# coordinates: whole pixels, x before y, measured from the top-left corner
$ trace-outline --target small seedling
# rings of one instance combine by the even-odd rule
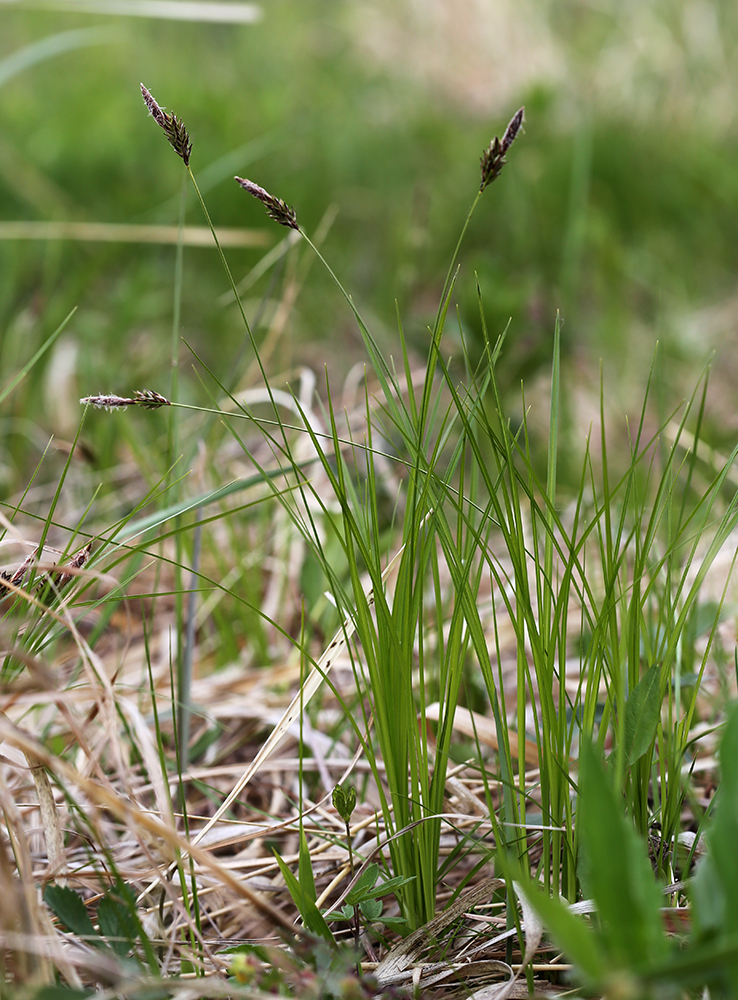
[[[379,897],[387,895],[411,881],[412,877],[395,877],[377,884],[380,868],[378,864],[372,862],[359,875],[354,886],[347,893],[345,903],[340,911],[325,914],[326,920],[336,920],[353,921],[360,914],[367,924],[379,922],[389,927],[399,927],[406,924],[405,918],[383,916],[383,903]]]

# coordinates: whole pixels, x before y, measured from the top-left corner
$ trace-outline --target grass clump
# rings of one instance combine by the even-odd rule
[[[519,422],[510,418],[498,369],[507,338],[489,336],[480,291],[481,360],[458,372],[442,353],[457,288],[459,247],[484,190],[498,177],[523,123],[523,108],[481,156],[481,182],[454,252],[419,371],[399,329],[398,358],[389,357],[290,206],[250,180],[235,179],[280,224],[301,234],[295,252],[315,255],[339,290],[363,340],[369,367],[340,401],[327,375],[323,394],[275,387],[192,170],[189,130],[141,87],[146,106],[182,160],[215,239],[262,385],[247,396],[234,388],[239,372],[209,372],[211,405],[197,408],[151,390],[83,397],[92,407],[166,409],[171,467],[130,510],[100,529],[57,522],[53,503],[43,519],[33,570],[5,572],[9,644],[2,675],[7,701],[0,732],[33,772],[46,854],[35,860],[24,841],[18,764],[1,791],[16,868],[2,862],[7,882],[20,887],[6,928],[9,980],[38,998],[57,981],[62,994],[88,995],[99,984],[142,997],[153,986],[169,995],[196,985],[198,995],[234,995],[252,989],[335,997],[391,995],[400,988],[481,990],[548,972],[555,964],[533,958],[541,943],[540,912],[591,987],[626,982],[634,997],[662,974],[669,951],[659,925],[658,884],[618,897],[617,878],[639,881],[652,867],[674,901],[683,893],[677,859],[687,826],[701,827],[704,811],[692,779],[704,691],[714,682],[716,644],[729,579],[696,638],[705,580],[738,522],[738,500],[729,473],[738,448],[716,469],[698,451],[708,380],[679,411],[654,424],[648,389],[624,457],[612,461],[601,388],[599,435],[585,438],[576,489],[566,492],[559,482],[563,393],[560,322],[554,326],[546,440],[538,442],[524,393]],[[225,598],[249,618],[259,649],[279,647],[281,660],[235,671],[219,700],[220,675],[195,676],[195,658],[212,667],[197,633]],[[134,658],[102,652],[115,613],[140,602],[141,627]],[[41,560],[51,528],[87,541],[82,553],[53,572]],[[199,473],[210,485],[189,497],[176,476],[177,441],[189,462],[210,448]],[[608,936],[582,929],[565,905],[591,892]],[[256,551],[252,575],[269,572],[274,583],[245,596],[239,580],[246,564],[225,557]],[[59,692],[47,664],[72,663]],[[468,751],[459,769],[452,765],[464,724]],[[716,924],[702,909],[698,948]],[[287,705],[276,675],[298,689]],[[295,756],[280,761],[277,750],[286,738]],[[652,943],[646,967],[638,926]],[[251,728],[236,727],[233,698]],[[43,602],[31,589],[45,571]],[[718,847],[729,835],[717,824],[712,835]],[[225,487],[228,462],[242,470]],[[42,908],[33,887],[48,884]]]

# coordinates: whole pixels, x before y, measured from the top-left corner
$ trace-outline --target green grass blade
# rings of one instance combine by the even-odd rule
[[[278,864],[288,890],[296,906],[306,928],[325,939],[331,945],[335,944],[334,938],[323,916],[317,907],[315,901],[315,891],[314,882],[312,886],[312,893],[309,885],[303,885],[292,873],[275,848],[273,853]]]

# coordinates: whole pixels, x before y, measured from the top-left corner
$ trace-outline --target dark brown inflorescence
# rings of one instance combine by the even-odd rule
[[[192,143],[184,123],[173,114],[167,114],[159,105],[145,86],[141,83],[140,88],[145,103],[151,115],[157,123],[164,131],[168,140],[185,164],[189,165],[190,155],[192,148]]]
[[[164,406],[171,406],[171,402],[167,398],[155,391],[146,389],[144,390],[134,390],[135,404],[147,409],[155,409]]]
[[[90,405],[98,408],[113,409],[124,409],[130,406],[139,406],[146,409],[154,409],[164,406],[172,406],[171,401],[154,390],[135,390],[133,397],[124,397],[113,394],[96,394],[80,399],[81,405]]]
[[[235,176],[235,180],[243,189],[264,203],[271,218],[286,227],[299,230],[295,210],[283,201],[270,194],[264,189],[250,180]]]
[[[524,108],[520,108],[510,121],[503,135],[502,140],[495,136],[490,145],[483,153],[481,159],[481,179],[480,191],[482,191],[498,177],[506,161],[504,157],[521,129],[524,118]]]
[[[92,542],[89,542],[86,546],[77,553],[66,565],[61,567],[56,571],[48,574],[48,579],[52,584],[54,589],[57,593],[71,581],[74,577],[74,570],[79,570],[83,568],[89,559],[91,552]],[[42,580],[40,586],[44,587],[47,582]],[[72,572],[68,572],[71,568]]]

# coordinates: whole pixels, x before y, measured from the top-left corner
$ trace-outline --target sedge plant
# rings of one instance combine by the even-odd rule
[[[738,519],[738,504],[728,471],[736,453],[716,468],[698,446],[705,409],[707,376],[683,408],[652,425],[647,387],[643,409],[629,435],[626,460],[613,459],[601,389],[599,433],[586,440],[574,489],[559,482],[559,453],[565,441],[560,323],[555,322],[545,457],[542,461],[527,397],[515,417],[497,365],[506,338],[489,336],[480,293],[481,360],[460,370],[443,356],[443,336],[452,317],[461,241],[483,193],[498,178],[523,122],[522,108],[481,157],[481,182],[456,247],[428,337],[425,369],[417,375],[400,325],[399,366],[383,351],[356,306],[289,205],[250,180],[236,178],[241,188],[264,204],[273,220],[295,232],[328,270],[361,332],[369,361],[360,416],[342,414],[326,378],[322,421],[314,420],[301,401],[272,385],[223,251],[221,256],[261,378],[269,415],[259,417],[232,392],[235,411],[218,414],[258,470],[255,476],[143,513],[143,503],[98,539],[91,564],[115,568],[128,559],[128,584],[156,529],[174,521],[166,536],[181,540],[186,527],[173,520],[196,509],[199,524],[209,522],[208,507],[238,491],[259,487],[258,498],[241,508],[261,506],[268,499],[280,504],[320,570],[341,626],[292,705],[300,714],[343,650],[349,656],[357,690],[354,703],[342,702],[357,745],[369,763],[382,817],[376,862],[350,842],[351,860],[366,866],[339,909],[321,909],[301,819],[297,876],[283,860],[276,862],[308,929],[334,948],[330,920],[350,922],[358,940],[360,925],[397,923],[378,901],[387,890],[396,894],[404,924],[416,931],[434,918],[439,877],[452,871],[439,863],[455,718],[469,672],[481,677],[496,733],[494,763],[479,748],[474,763],[484,788],[486,837],[468,838],[480,865],[493,860],[508,880],[541,887],[544,895],[574,900],[582,890],[581,850],[598,818],[618,803],[633,845],[659,830],[655,866],[668,878],[680,827],[700,687],[723,606],[715,603],[699,654],[687,652],[707,574]],[[163,824],[103,794],[87,778],[79,787],[123,821],[135,820],[170,846],[188,917],[200,908],[195,874],[188,893],[183,854],[217,870],[199,842],[232,802],[236,789],[187,844]],[[34,626],[23,633],[30,653],[44,651],[64,626],[65,593],[51,576]],[[191,181],[192,142],[182,120],[164,111],[143,87],[145,104],[184,164]],[[130,898],[115,891],[104,906],[94,946],[114,949],[113,921],[136,916]],[[178,401],[144,389],[134,394],[85,397],[86,405],[179,409]],[[51,892],[48,905],[67,926],[90,929],[69,893]],[[257,426],[274,461],[267,464],[241,440],[239,420]],[[289,922],[253,891],[217,873],[283,927]],[[187,730],[189,710],[180,673],[175,732]],[[594,759],[607,754],[610,798],[599,794]],[[193,954],[205,961],[196,914],[188,935]],[[164,746],[157,719],[158,752],[149,756],[164,772]],[[125,955],[144,939],[132,920]],[[513,630],[513,664],[507,662],[503,632]],[[196,567],[192,579],[226,589]],[[164,477],[147,499],[166,497]],[[71,783],[74,771],[62,760],[57,770]],[[579,807],[588,788],[594,788],[592,808]],[[510,892],[507,921],[519,922]],[[701,932],[709,938],[711,916],[705,911]],[[183,785],[186,760],[180,753],[178,780]],[[302,418],[297,428],[284,417],[285,410]],[[53,766],[38,746],[39,763]],[[109,594],[92,607],[113,604]]]
[[[304,518],[295,513],[318,557],[339,610],[353,618],[363,657],[355,663],[359,687],[372,690],[373,714],[388,784],[378,782],[393,869],[405,879],[400,897],[403,914],[414,929],[435,913],[436,865],[450,736],[469,640],[460,603],[454,604],[448,642],[426,653],[426,580],[437,579],[431,604],[437,618],[436,636],[443,634],[446,610],[441,588],[437,521],[445,518],[443,491],[453,478],[464,454],[463,442],[453,443],[454,415],[441,409],[433,391],[441,337],[455,282],[455,265],[461,240],[452,261],[431,338],[430,358],[419,398],[405,397],[397,374],[383,357],[379,346],[331,269],[326,265],[354,314],[382,389],[391,427],[386,430],[401,438],[408,477],[403,507],[402,551],[393,601],[388,600],[382,578],[386,554],[376,492],[370,402],[366,400],[367,443],[360,447],[350,444],[347,454],[329,401],[329,450],[305,421],[341,515],[340,537],[350,581],[350,595],[325,558],[307,501]],[[439,690],[444,711],[438,727],[442,737],[432,764],[422,724],[419,730],[413,685],[418,644],[421,690],[425,685],[426,659],[440,657]],[[496,137],[482,156],[479,191],[465,224],[466,229],[482,192],[498,177],[523,121],[522,108],[512,119],[501,140]],[[197,185],[190,167],[192,144],[186,127],[176,115],[165,113],[143,85],[144,102]],[[319,251],[299,227],[294,209],[252,181],[236,177],[239,186],[264,203],[271,218],[285,227],[297,229],[324,263]],[[273,408],[278,434],[270,439],[276,452],[289,461],[291,454],[278,409],[232,277],[221,250],[222,259]],[[470,555],[475,541],[463,531],[458,541],[460,558]],[[368,472],[364,484],[356,482],[351,468],[359,455]],[[297,492],[306,497],[311,485],[301,476]],[[408,355],[404,353],[405,381],[412,386]],[[323,506],[326,519],[332,516],[320,497],[309,498]],[[370,582],[371,600],[361,578],[365,575]],[[364,726],[368,731],[370,718],[365,713]],[[370,742],[364,746],[373,757]]]
[[[446,768],[465,662],[475,663],[483,678],[497,728],[500,770],[488,788],[488,806],[495,837],[557,894],[573,899],[577,893],[578,836],[572,789],[581,738],[607,744],[628,811],[641,837],[658,821],[665,840],[674,839],[685,788],[681,777],[699,683],[682,695],[678,679],[682,635],[698,603],[701,583],[738,518],[735,495],[723,504],[729,465],[717,470],[701,492],[696,487],[699,455],[682,444],[689,420],[702,421],[705,394],[684,406],[668,451],[660,443],[671,418],[655,431],[648,429],[648,387],[624,471],[610,468],[603,393],[597,459],[591,439],[586,443],[577,490],[564,515],[558,480],[561,380],[559,323],[554,333],[547,458],[542,471],[536,458],[523,397],[523,421],[513,427],[495,371],[504,338],[493,343],[486,333],[482,297],[479,314],[485,339],[482,361],[461,384],[440,353],[454,292],[461,239],[484,190],[498,177],[523,121],[522,109],[482,156],[480,185],[454,254],[429,339],[426,368],[418,386],[400,328],[401,372],[385,357],[349,294],[315,247],[358,324],[377,386],[378,403],[367,387],[360,438],[336,413],[328,382],[325,436],[305,419],[305,427],[330,488],[329,498],[318,494],[296,466],[287,508],[323,570],[334,603],[357,637],[350,648],[364,722],[356,732],[375,770],[393,873],[409,879],[398,894],[404,916],[414,929],[433,916]],[[402,471],[401,491],[393,499],[402,550],[390,595],[382,575],[389,556],[378,465],[389,461]],[[251,180],[236,177],[239,186],[262,202],[275,222],[298,231],[312,247],[292,208]],[[260,366],[275,416],[261,425],[281,463],[291,462],[290,444],[264,366]],[[147,105],[189,170],[190,136],[176,116],[163,114],[144,89]],[[495,638],[502,616],[513,625],[517,652],[513,686],[504,674]],[[435,748],[428,745],[425,706],[429,689],[440,703]],[[342,567],[323,550],[323,525],[330,524],[342,547]],[[480,613],[480,594],[490,594],[491,629]],[[525,836],[531,816],[541,835]],[[572,659],[577,666],[574,685],[566,677]],[[240,308],[259,365],[258,347]],[[367,735],[373,724],[377,749]],[[381,757],[386,778],[375,768]]]

